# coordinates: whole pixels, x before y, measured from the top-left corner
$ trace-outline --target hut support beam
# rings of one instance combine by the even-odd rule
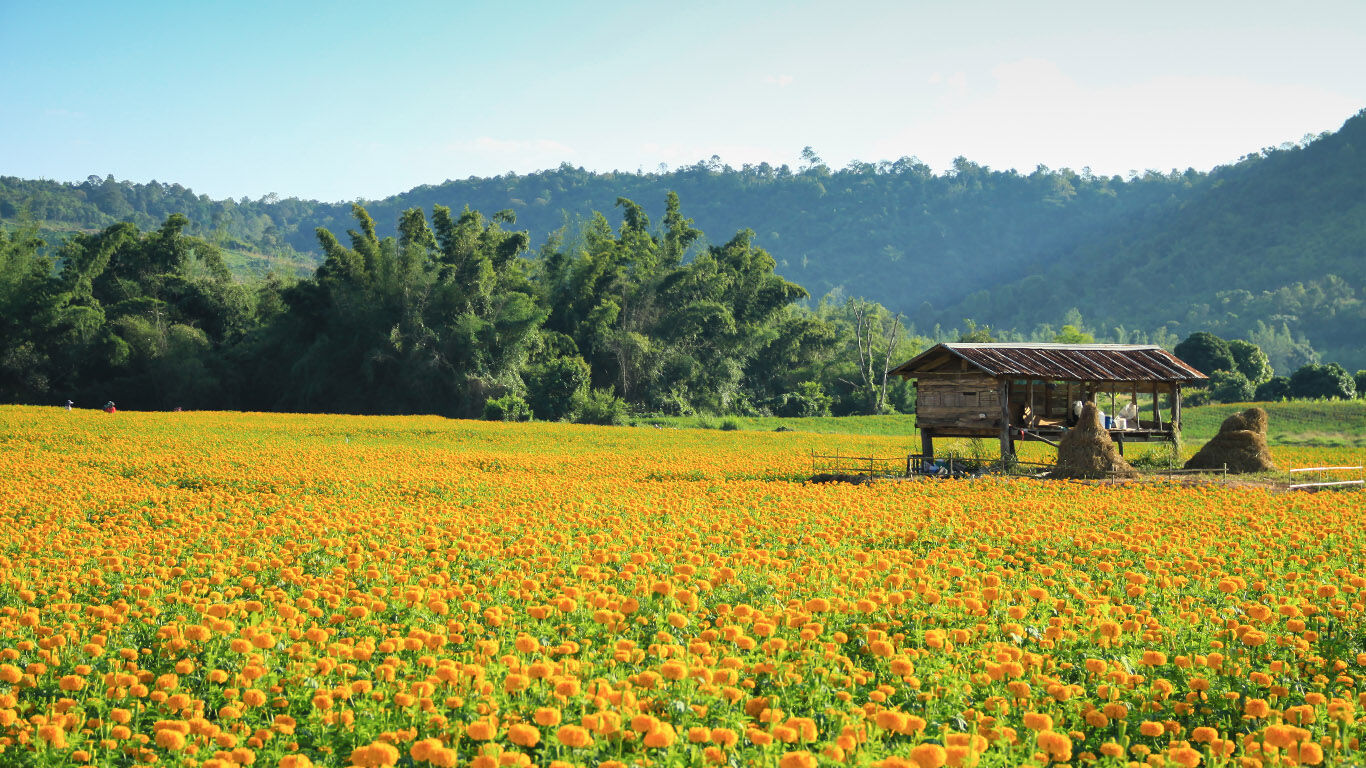
[[[1009,397],[1009,381],[1001,378],[999,390],[1002,423],[1000,436],[1001,444],[1001,456],[1003,461],[1013,457],[1013,448],[1011,436]]]
[[[1172,420],[1173,438],[1178,437],[1181,427],[1181,385],[1175,382],[1172,386]]]
[[[933,433],[923,428],[921,430],[921,454],[927,459],[933,459]]]
[[[1162,430],[1162,422],[1160,410],[1158,386],[1155,382],[1152,387],[1153,405],[1153,416],[1155,423],[1154,429]]]

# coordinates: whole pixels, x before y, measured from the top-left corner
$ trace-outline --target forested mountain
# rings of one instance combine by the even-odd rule
[[[381,238],[395,233],[404,210],[442,205],[490,212],[507,210],[533,245],[581,242],[594,225],[592,211],[611,210],[620,196],[648,204],[642,213],[659,216],[668,191],[677,191],[700,230],[725,234],[753,228],[753,244],[774,255],[777,273],[817,297],[831,293],[867,297],[905,314],[923,334],[971,319],[1007,336],[1050,338],[1065,317],[1103,339],[1172,341],[1200,329],[1254,339],[1282,371],[1319,356],[1366,368],[1366,208],[1366,116],[1363,111],[1334,133],[1250,154],[1235,164],[1210,171],[1132,174],[1127,178],[1040,167],[1033,172],[995,171],[960,158],[948,172],[937,174],[915,158],[830,169],[811,151],[799,169],[761,165],[733,169],[715,160],[653,173],[591,173],[565,165],[540,173],[448,181],[365,204]],[[231,251],[254,252],[286,269],[298,252],[322,260],[313,232],[318,226],[341,232],[351,225],[352,205],[277,198],[214,201],[178,185],[134,184],[94,176],[78,185],[0,177],[0,224],[31,222],[58,232],[99,229],[121,220],[154,229],[175,212],[187,216],[185,231]]]

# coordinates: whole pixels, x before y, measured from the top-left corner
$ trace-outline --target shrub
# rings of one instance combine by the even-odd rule
[[[1254,396],[1256,401],[1270,402],[1287,400],[1290,396],[1290,378],[1281,376],[1274,376],[1256,387]]]
[[[802,417],[829,416],[832,398],[825,393],[818,382],[808,381],[798,385],[797,391],[782,394],[773,401],[773,414],[782,417]]]
[[[577,423],[604,425],[621,425],[627,422],[629,412],[626,403],[614,395],[610,389],[594,389],[582,391],[576,399],[576,415],[574,419]]]
[[[723,431],[736,431],[741,429],[741,425],[739,421],[732,417],[724,419],[721,423],[720,428]]]
[[[1303,366],[1290,377],[1290,393],[1292,397],[1307,399],[1321,398],[1336,399],[1350,399],[1356,396],[1356,388],[1352,376],[1337,363],[1315,364],[1310,363]]]
[[[501,421],[528,421],[532,415],[531,408],[523,398],[514,394],[509,394],[499,398],[488,400],[485,405],[483,414],[484,420]]]
[[[1213,401],[1227,403],[1238,403],[1251,401],[1255,395],[1255,386],[1243,373],[1236,371],[1217,371],[1210,375],[1209,395]]]
[[[1366,398],[1366,369],[1362,369],[1357,371],[1354,376],[1354,380],[1357,396],[1359,398]]]
[[[589,384],[590,372],[589,365],[578,356],[557,356],[530,368],[524,377],[527,383],[529,403],[538,418],[549,420],[560,420],[573,414],[576,399]]]

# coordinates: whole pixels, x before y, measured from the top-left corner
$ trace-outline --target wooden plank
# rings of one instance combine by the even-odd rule
[[[939,430],[943,428],[952,428],[978,431],[988,435],[995,434],[1003,427],[1000,419],[980,420],[974,419],[970,420],[962,419],[927,419],[920,422],[925,426]]]
[[[933,441],[934,433],[928,430],[922,428],[921,433],[922,455],[927,459],[933,459]]]

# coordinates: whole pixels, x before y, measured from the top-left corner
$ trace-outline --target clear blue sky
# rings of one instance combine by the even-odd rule
[[[120,180],[178,182],[216,198],[277,194],[327,200],[381,197],[448,179],[532,171],[567,162],[594,170],[653,170],[719,156],[728,163],[798,163],[802,146],[811,145],[830,166],[915,155],[941,171],[959,154],[994,168],[1085,167],[1107,174],[1147,169],[1208,168],[1259,149],[1336,127],[1366,104],[1366,1],[1106,2],[910,2],[411,2],[25,2],[0,0],[0,174],[70,181],[111,173]]]

